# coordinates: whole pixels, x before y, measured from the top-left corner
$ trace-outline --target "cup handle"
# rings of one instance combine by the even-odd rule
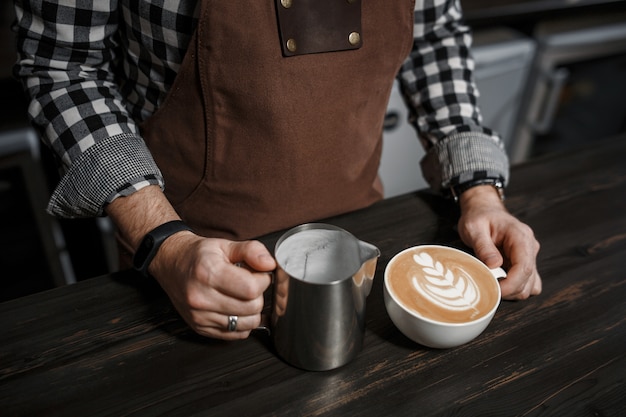
[[[495,278],[498,280],[501,279],[506,278],[507,274],[505,270],[503,268],[499,267],[497,268],[490,269],[490,271],[494,277]]]

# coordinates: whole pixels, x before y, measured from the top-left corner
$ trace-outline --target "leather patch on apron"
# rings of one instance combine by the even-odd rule
[[[361,32],[361,0],[275,0],[283,55],[289,56],[347,50],[360,48],[362,43]]]

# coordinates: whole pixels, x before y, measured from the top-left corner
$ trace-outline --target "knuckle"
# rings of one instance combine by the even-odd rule
[[[524,234],[528,236],[534,236],[534,233],[531,227],[525,223],[521,222],[519,222],[520,227]]]
[[[247,250],[261,250],[265,248],[263,244],[260,241],[256,240],[248,240],[250,241],[246,241],[245,244],[247,246]]]
[[[528,264],[524,264],[520,267],[522,268],[521,270],[522,276],[526,278],[525,282],[529,280],[534,276],[535,268],[533,264],[527,263]]]
[[[201,315],[196,311],[193,310],[189,312],[189,316],[188,323],[195,331],[198,331],[201,327]]]
[[[257,298],[258,294],[256,289],[252,282],[248,280],[246,280],[239,288],[239,292],[241,296],[242,297],[247,300],[253,300]]]
[[[199,291],[190,291],[186,293],[186,298],[185,296],[186,304],[193,310],[201,310],[205,306],[205,302],[204,298]]]
[[[523,300],[530,298],[531,294],[530,287],[528,286],[526,286],[523,288],[516,294],[518,299]]]
[[[478,222],[474,220],[467,220],[463,222],[462,222],[460,226],[460,231],[472,237],[478,234],[481,229],[481,228]]]
[[[253,300],[252,301],[252,305],[253,311],[256,313],[254,314],[259,313],[263,310],[264,306],[264,301],[262,297],[258,297]]]
[[[259,327],[261,324],[261,318],[260,314],[258,314],[254,316],[252,323],[252,327],[255,328]]]
[[[541,245],[540,244],[536,237],[532,228],[526,224],[522,224],[522,231],[524,234],[528,239],[530,241],[534,251],[537,252],[539,251]]]

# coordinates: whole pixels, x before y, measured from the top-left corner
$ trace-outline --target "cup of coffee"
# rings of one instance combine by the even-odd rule
[[[469,342],[481,334],[491,321],[500,303],[501,292],[497,279],[507,276],[502,268],[490,269],[478,259],[466,252],[450,247],[438,245],[421,245],[409,248],[395,255],[386,267],[384,275],[384,300],[387,311],[393,323],[403,334],[419,344],[434,348],[450,348]]]

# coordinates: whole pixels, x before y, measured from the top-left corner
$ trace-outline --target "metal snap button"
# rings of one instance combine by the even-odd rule
[[[286,41],[287,50],[293,53],[294,52],[297,50],[297,45],[295,39],[291,38]]]
[[[348,37],[348,40],[351,45],[355,46],[359,44],[361,42],[361,38],[359,33],[357,32],[351,32]]]

